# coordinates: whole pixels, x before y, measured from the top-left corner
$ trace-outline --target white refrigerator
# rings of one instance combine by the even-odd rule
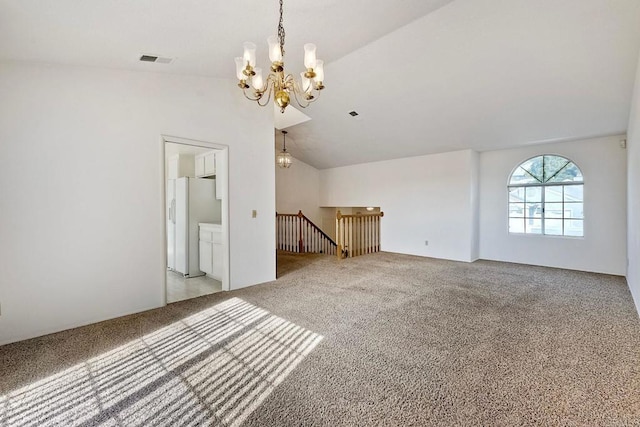
[[[215,197],[215,180],[200,178],[183,177],[168,180],[167,193],[167,204],[169,209],[168,222],[168,268],[189,277],[205,275],[199,268],[199,234],[198,223],[203,222],[213,222],[216,217],[217,201]]]

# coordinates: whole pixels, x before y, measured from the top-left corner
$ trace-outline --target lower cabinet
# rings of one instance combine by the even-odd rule
[[[223,264],[223,251],[221,226],[218,224],[201,223],[199,233],[199,268],[209,276],[217,280],[222,280]]]
[[[213,270],[212,263],[212,254],[213,252],[212,247],[213,243],[200,240],[199,245],[199,269],[208,275],[212,275]]]
[[[223,262],[222,264],[223,251],[221,243],[212,243],[212,269],[211,276],[216,279],[222,281],[222,270]]]

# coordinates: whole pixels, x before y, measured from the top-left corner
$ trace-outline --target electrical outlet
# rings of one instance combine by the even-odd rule
[[[427,240],[425,240],[425,246],[428,246],[429,245],[429,241]]]

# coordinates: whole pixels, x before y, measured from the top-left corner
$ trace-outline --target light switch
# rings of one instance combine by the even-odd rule
[[[252,210],[252,218],[256,218],[257,216],[257,210]]]

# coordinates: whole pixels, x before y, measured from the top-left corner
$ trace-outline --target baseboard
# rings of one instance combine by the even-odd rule
[[[636,295],[636,292],[634,292],[635,287],[633,287],[630,283],[628,276],[624,276],[627,283],[627,286],[629,290],[636,309],[636,311],[640,319],[640,295]]]
[[[52,328],[47,328],[41,329],[31,334],[17,335],[0,340],[0,346],[36,338],[86,326],[135,314],[138,314],[147,311],[163,307],[165,305],[158,305],[156,306],[146,307],[125,312],[110,316],[100,317],[93,319],[83,320],[78,323],[71,323]]]

